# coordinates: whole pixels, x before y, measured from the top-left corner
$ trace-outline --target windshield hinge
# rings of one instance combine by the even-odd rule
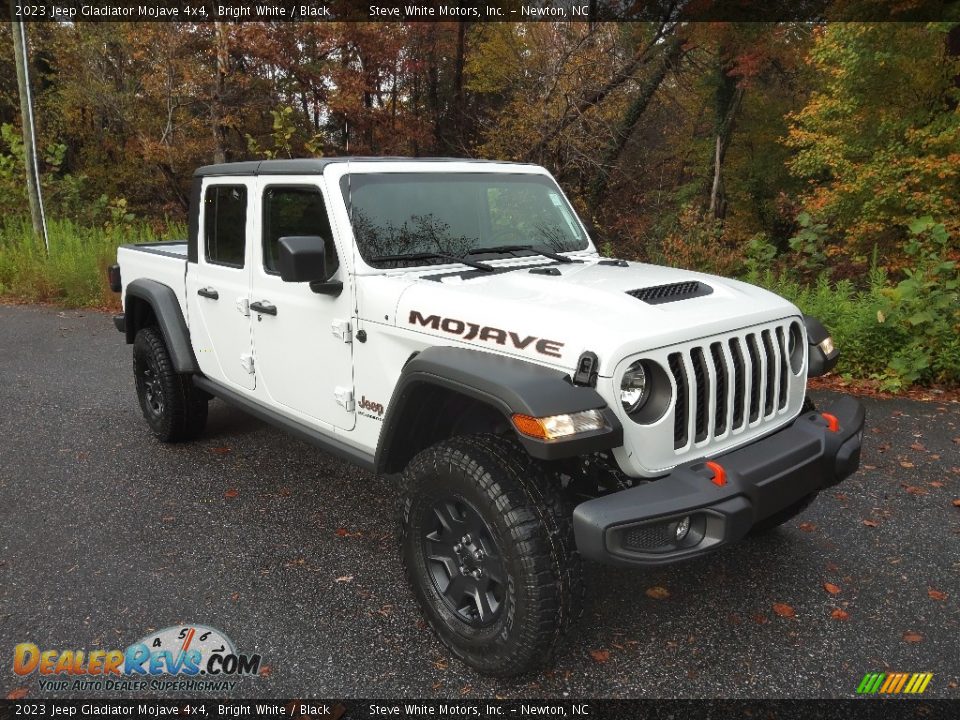
[[[241,297],[236,300],[236,306],[238,311],[244,316],[249,317],[250,315],[249,302],[249,298]]]
[[[352,343],[352,338],[351,323],[347,320],[334,320],[332,323],[332,332],[333,336],[339,338],[345,343]]]
[[[254,374],[255,370],[255,364],[253,355],[250,353],[243,353],[240,357],[240,362],[243,369],[249,374]]]

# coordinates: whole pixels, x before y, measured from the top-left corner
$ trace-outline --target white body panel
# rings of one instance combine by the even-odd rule
[[[576,263],[558,264],[539,255],[483,261],[511,271],[460,277],[468,268],[457,263],[388,270],[368,266],[355,247],[349,215],[349,194],[340,193],[340,180],[349,173],[411,172],[549,174],[538,166],[472,162],[366,162],[356,160],[329,164],[321,175],[221,179],[250,184],[246,284],[248,300],[267,300],[278,307],[278,316],[226,317],[212,318],[196,290],[226,281],[202,261],[184,268],[185,262],[130,250],[120,250],[123,281],[146,276],[174,287],[184,307],[197,357],[203,372],[278,412],[325,431],[366,452],[375,453],[387,408],[403,366],[412,354],[432,346],[456,346],[512,357],[573,373],[581,353],[591,351],[599,357],[598,391],[624,426],[624,445],[613,453],[623,472],[634,477],[655,477],[684,462],[730,450],[774,431],[798,415],[804,396],[807,366],[776,376],[774,408],[733,427],[732,387],[715,384],[698,440],[693,399],[679,409],[676,378],[669,376],[674,397],[661,419],[643,426],[626,416],[619,399],[619,383],[626,368],[636,359],[646,358],[666,366],[672,354],[679,354],[691,374],[690,353],[718,344],[718,365],[707,367],[706,382],[721,383],[714,368],[732,368],[731,341],[768,330],[772,339],[802,317],[797,307],[770,292],[736,281],[684,270],[634,263],[624,267],[602,263],[591,243],[584,251],[567,253]],[[339,298],[314,294],[304,283],[287,283],[263,271],[260,236],[262,190],[267,183],[314,185],[323,190],[339,259],[338,278],[345,286]],[[661,304],[647,304],[627,291],[697,279],[713,288],[710,295]],[[236,356],[248,346],[256,363],[247,383],[238,382]],[[686,409],[690,432],[682,444],[676,439],[678,411]],[[348,324],[354,339],[350,344],[335,336],[331,326]],[[559,275],[532,274],[529,268],[548,265],[559,270]],[[230,305],[244,287],[240,281],[230,285]],[[784,353],[771,346],[771,367]],[[353,407],[342,402],[345,390],[353,392]],[[365,331],[366,342],[355,340],[359,330]]]
[[[352,338],[334,335],[334,325],[350,328],[353,302],[349,275],[342,263],[333,279],[344,281],[344,291],[337,297],[314,293],[306,283],[286,283],[276,274],[269,274],[264,267],[260,205],[256,202],[251,271],[251,302],[262,301],[277,307],[276,317],[251,311],[254,355],[265,398],[272,406],[311,421],[319,421],[343,430],[352,430],[355,424],[355,409],[338,401],[337,391],[353,393]],[[254,198],[262,198],[264,189],[269,186],[317,187],[323,194],[326,206],[331,207],[324,190],[322,178],[314,176],[260,176]],[[333,227],[334,239],[340,259],[349,252],[340,241],[337,230]]]

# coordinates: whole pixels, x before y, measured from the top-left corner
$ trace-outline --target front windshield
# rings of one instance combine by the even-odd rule
[[[450,261],[442,258],[431,258],[430,254],[483,257],[483,251],[508,246],[528,246],[560,253],[588,248],[586,236],[576,216],[552,179],[543,175],[491,173],[417,173],[361,173],[343,176],[341,185],[360,253],[366,262],[376,268]]]

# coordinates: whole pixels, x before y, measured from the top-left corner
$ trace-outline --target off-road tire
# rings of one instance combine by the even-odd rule
[[[766,534],[796,517],[808,508],[819,495],[819,490],[805,496],[791,505],[755,524],[749,533],[754,536]]]
[[[169,443],[195,439],[203,432],[207,418],[209,396],[193,386],[191,377],[175,371],[162,334],[157,327],[146,327],[137,332],[133,348],[133,365],[137,395],[144,418],[157,438],[163,442]]]
[[[428,624],[447,647],[467,665],[486,675],[511,676],[539,669],[550,662],[562,637],[582,613],[584,593],[580,557],[574,542],[570,505],[564,497],[558,481],[513,440],[491,435],[476,435],[454,438],[422,451],[410,462],[402,477],[401,551],[408,578]],[[482,562],[499,559],[502,582],[493,584],[493,570],[489,574],[491,586],[499,589],[501,596],[497,610],[482,625],[478,614],[471,625],[445,598],[436,578],[438,563],[428,561],[429,529],[439,523],[435,508],[447,498],[464,508],[464,519],[469,509],[479,516],[493,543],[494,553]]]

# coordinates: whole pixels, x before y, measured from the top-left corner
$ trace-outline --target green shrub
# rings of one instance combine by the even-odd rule
[[[874,264],[867,277],[865,288],[857,290],[850,280],[832,282],[825,271],[812,286],[805,286],[771,270],[759,271],[760,262],[747,262],[751,270],[746,281],[764,286],[794,302],[804,313],[817,317],[828,327],[842,353],[837,369],[844,377],[877,379],[882,389],[897,392],[915,384],[941,383],[951,385],[960,384],[960,279],[956,263],[945,259],[950,240],[943,225],[934,223],[929,217],[910,223],[911,236],[903,249],[913,265],[904,271],[904,279],[893,285],[884,269]],[[766,256],[765,246],[759,241],[753,251],[762,258]]]

